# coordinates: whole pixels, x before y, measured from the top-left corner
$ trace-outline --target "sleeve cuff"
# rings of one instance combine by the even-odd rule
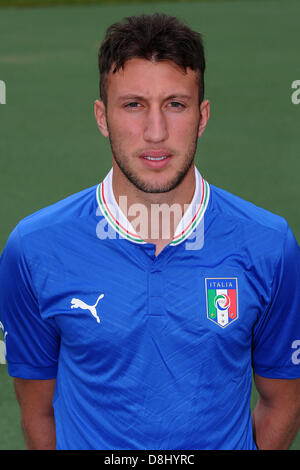
[[[57,364],[49,367],[35,367],[31,365],[25,364],[21,364],[9,363],[7,364],[8,370],[8,374],[13,377],[25,379],[34,379],[41,380],[52,379],[56,378],[57,374]]]
[[[259,375],[266,378],[277,379],[296,379],[300,378],[300,367],[295,366],[291,367],[273,368],[267,367],[255,366],[254,368],[254,372]]]

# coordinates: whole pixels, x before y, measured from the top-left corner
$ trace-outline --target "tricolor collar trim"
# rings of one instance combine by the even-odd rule
[[[96,195],[98,204],[105,218],[115,231],[119,233],[122,237],[139,244],[145,244],[146,242],[138,236],[136,232],[118,205],[115,199],[112,187],[112,176],[113,170],[112,168],[103,181],[97,186]],[[171,247],[177,245],[187,239],[202,219],[208,205],[210,194],[210,189],[209,185],[203,178],[195,166],[196,187],[192,201],[177,227],[173,239],[170,243]]]
[[[112,227],[116,231],[123,237],[133,242],[141,244],[147,243],[139,237],[136,233],[134,229],[118,205],[115,199],[112,187],[112,178],[113,170],[112,168],[103,181],[98,185],[97,190],[97,200],[100,208],[107,221]]]

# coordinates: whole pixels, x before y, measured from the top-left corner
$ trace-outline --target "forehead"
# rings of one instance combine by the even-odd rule
[[[120,96],[132,93],[138,94],[147,97],[169,94],[192,94],[196,92],[198,87],[198,74],[188,67],[186,71],[173,62],[169,61],[152,61],[138,58],[134,58],[127,61],[124,66],[113,73],[113,66],[107,78],[107,94],[116,98]]]

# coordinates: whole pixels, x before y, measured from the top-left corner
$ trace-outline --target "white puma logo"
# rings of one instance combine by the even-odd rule
[[[86,304],[85,302],[79,299],[75,298],[74,297],[71,301],[71,308],[79,308],[85,310],[89,310],[92,315],[96,318],[98,324],[99,322],[100,324],[100,319],[97,313],[96,306],[97,308],[98,303],[104,296],[104,294],[101,294],[98,298],[95,304],[91,306]]]

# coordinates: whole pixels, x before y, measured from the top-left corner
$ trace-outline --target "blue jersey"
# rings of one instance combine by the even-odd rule
[[[8,371],[11,376],[27,379],[56,379],[54,406],[56,426],[57,449],[255,449],[251,422],[250,401],[253,372],[267,378],[292,379],[300,377],[300,251],[291,230],[285,220],[207,183],[195,168],[196,188],[193,200],[178,226],[173,240],[156,257],[154,244],[144,242],[117,203],[112,190],[112,169],[101,184],[75,194],[22,220],[11,233],[1,257],[0,270],[0,318],[5,336]]]

